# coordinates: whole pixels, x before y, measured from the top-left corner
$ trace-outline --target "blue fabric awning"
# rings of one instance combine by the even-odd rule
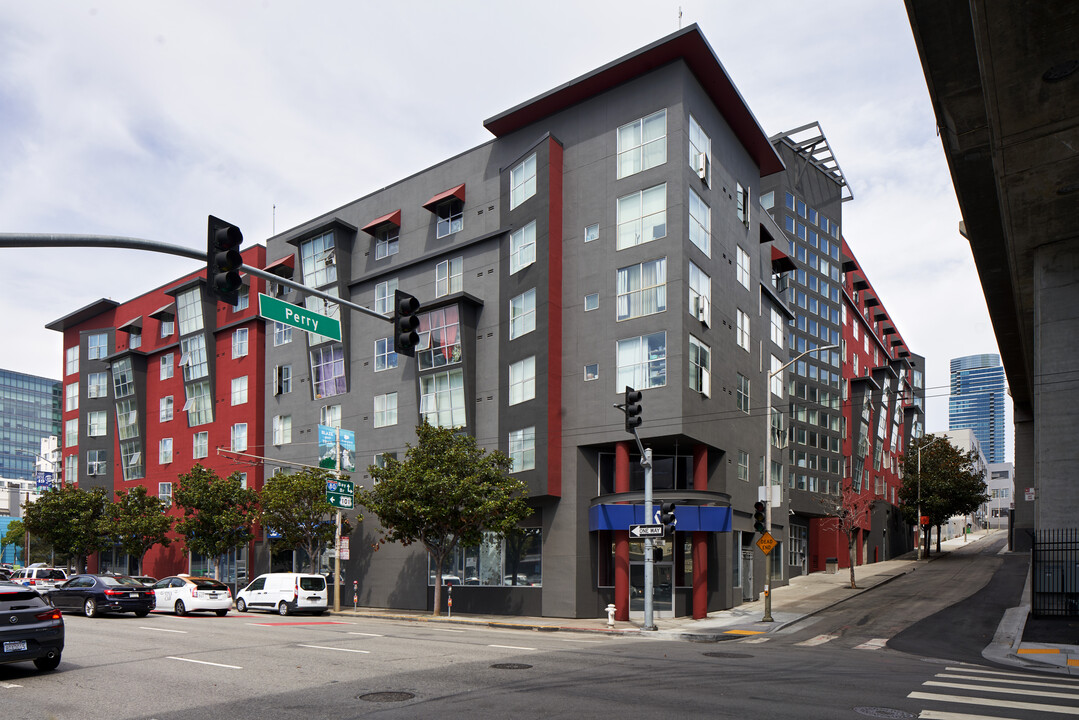
[[[732,528],[732,510],[728,507],[689,505],[678,505],[675,512],[678,531],[730,532]],[[608,530],[628,530],[631,524],[650,524],[650,520],[645,519],[643,505],[601,504],[589,508],[589,531]],[[654,510],[658,510],[659,502],[653,504]]]

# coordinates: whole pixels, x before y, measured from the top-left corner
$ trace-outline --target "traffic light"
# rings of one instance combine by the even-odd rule
[[[238,292],[242,284],[240,273],[243,263],[239,248],[243,239],[242,233],[238,227],[210,215],[208,219],[207,242],[207,264],[206,279],[210,289],[219,301],[232,305],[238,304]]]
[[[767,529],[765,523],[766,517],[765,513],[766,507],[763,502],[758,501],[754,505],[754,513],[753,517],[754,523],[754,530],[759,533],[764,533]]]
[[[641,419],[642,408],[640,404],[642,397],[642,393],[626,385],[625,391],[623,408],[625,416],[625,430],[630,433],[634,433],[636,428],[642,424],[642,417]]]
[[[414,296],[395,289],[393,322],[394,330],[394,349],[395,353],[414,357],[419,338],[418,329],[420,321],[416,313],[420,310],[420,303]]]
[[[665,536],[673,536],[677,524],[677,520],[675,515],[676,505],[674,502],[663,502],[660,508],[660,522],[663,526]]]

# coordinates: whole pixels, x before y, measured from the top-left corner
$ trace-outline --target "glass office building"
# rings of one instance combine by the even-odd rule
[[[50,436],[60,437],[61,423],[61,381],[0,369],[0,478],[34,480],[36,456],[41,452],[41,440]]]
[[[981,354],[952,359],[950,367],[949,430],[972,429],[989,463],[1001,463],[1005,461],[1005,432],[1004,428],[1005,388],[1004,370],[998,354]]]

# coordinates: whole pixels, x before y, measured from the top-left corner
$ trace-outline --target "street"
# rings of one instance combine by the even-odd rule
[[[1079,680],[993,666],[966,650],[972,643],[955,642],[956,653],[940,655],[941,636],[953,632],[939,624],[960,612],[974,624],[954,628],[954,633],[976,633],[985,602],[983,590],[1002,591],[991,584],[1013,557],[996,555],[995,548],[959,552],[802,621],[764,636],[714,643],[692,643],[662,635],[628,636],[536,631],[337,616],[304,617],[234,612],[223,618],[152,613],[148,618],[67,616],[67,648],[59,671],[38,674],[31,665],[0,666],[0,714],[6,718],[204,718],[427,717],[688,717],[789,718],[924,717],[965,719],[988,717],[1036,719],[1079,713]]]

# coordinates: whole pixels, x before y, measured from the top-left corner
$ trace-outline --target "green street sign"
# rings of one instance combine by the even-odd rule
[[[264,318],[338,341],[342,340],[340,320],[312,312],[306,309],[277,299],[265,294],[259,293],[259,315]]]
[[[327,480],[327,493],[335,493],[353,495],[355,489],[353,481],[338,480],[334,480]]]
[[[331,493],[327,493],[326,498],[329,503],[335,507],[346,509],[350,509],[354,507],[354,503],[353,496],[348,494]]]

